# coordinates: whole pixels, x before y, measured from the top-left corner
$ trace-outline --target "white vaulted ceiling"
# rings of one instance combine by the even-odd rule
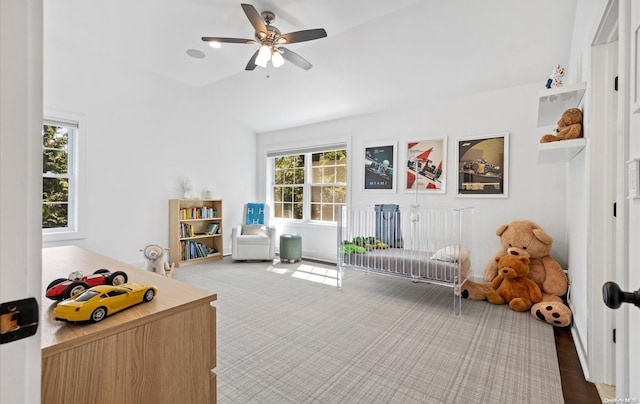
[[[324,27],[329,35],[325,38],[286,46],[314,64],[308,72],[288,63],[279,68],[243,70],[258,45],[224,44],[221,49],[213,49],[200,40],[202,36],[253,38],[253,29],[238,2],[226,0],[45,0],[44,33],[46,40],[58,41],[103,57],[216,94],[210,105],[240,119],[252,130],[258,133],[437,100],[540,81],[542,87],[554,65],[568,63],[576,0],[543,0],[535,1],[491,0],[479,2],[468,0],[435,1],[429,0],[268,0],[244,1],[255,6],[258,12],[271,11],[277,16],[273,23],[282,33]],[[201,60],[187,55],[187,49],[197,49],[206,55]]]

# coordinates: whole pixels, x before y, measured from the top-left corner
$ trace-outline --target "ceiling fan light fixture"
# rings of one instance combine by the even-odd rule
[[[256,63],[257,65],[262,67],[266,67],[267,62],[271,59],[271,49],[270,47],[266,45],[262,45],[259,51],[258,55],[256,59]]]
[[[282,66],[284,63],[284,59],[280,53],[278,51],[274,50],[271,60],[274,67],[277,67],[275,68]]]
[[[254,52],[244,70],[252,71],[258,66],[266,68],[270,60],[275,68],[281,66],[286,61],[305,70],[309,70],[313,65],[296,53],[281,45],[309,41],[326,37],[326,30],[322,28],[301,30],[282,34],[279,29],[271,24],[275,18],[275,14],[269,10],[260,14],[253,5],[242,3],[241,6],[246,16],[254,29],[254,39],[201,36],[202,41],[208,42],[213,48],[219,48],[222,43],[228,43],[260,45],[259,49]],[[189,55],[196,58],[201,58],[205,56],[202,52],[197,53],[193,52]]]

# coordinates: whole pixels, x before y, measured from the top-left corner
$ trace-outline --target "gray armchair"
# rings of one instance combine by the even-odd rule
[[[273,260],[275,257],[275,249],[276,231],[275,227],[268,225],[269,217],[268,205],[264,204],[256,204],[250,203],[245,205],[242,224],[232,227],[232,260]]]

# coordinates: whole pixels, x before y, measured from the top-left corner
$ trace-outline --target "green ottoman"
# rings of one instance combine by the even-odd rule
[[[302,238],[300,234],[282,234],[280,237],[280,254],[279,252],[280,261],[287,261],[291,263],[301,260],[302,250]]]

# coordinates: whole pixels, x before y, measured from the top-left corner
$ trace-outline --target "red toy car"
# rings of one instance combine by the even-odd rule
[[[53,281],[47,286],[46,297],[55,300],[61,300],[70,298],[80,294],[86,290],[94,286],[106,284],[115,285],[119,285],[127,282],[128,278],[127,274],[121,271],[117,271],[112,273],[107,269],[99,269],[91,275],[85,276],[79,271],[72,272],[68,278],[58,278]]]

